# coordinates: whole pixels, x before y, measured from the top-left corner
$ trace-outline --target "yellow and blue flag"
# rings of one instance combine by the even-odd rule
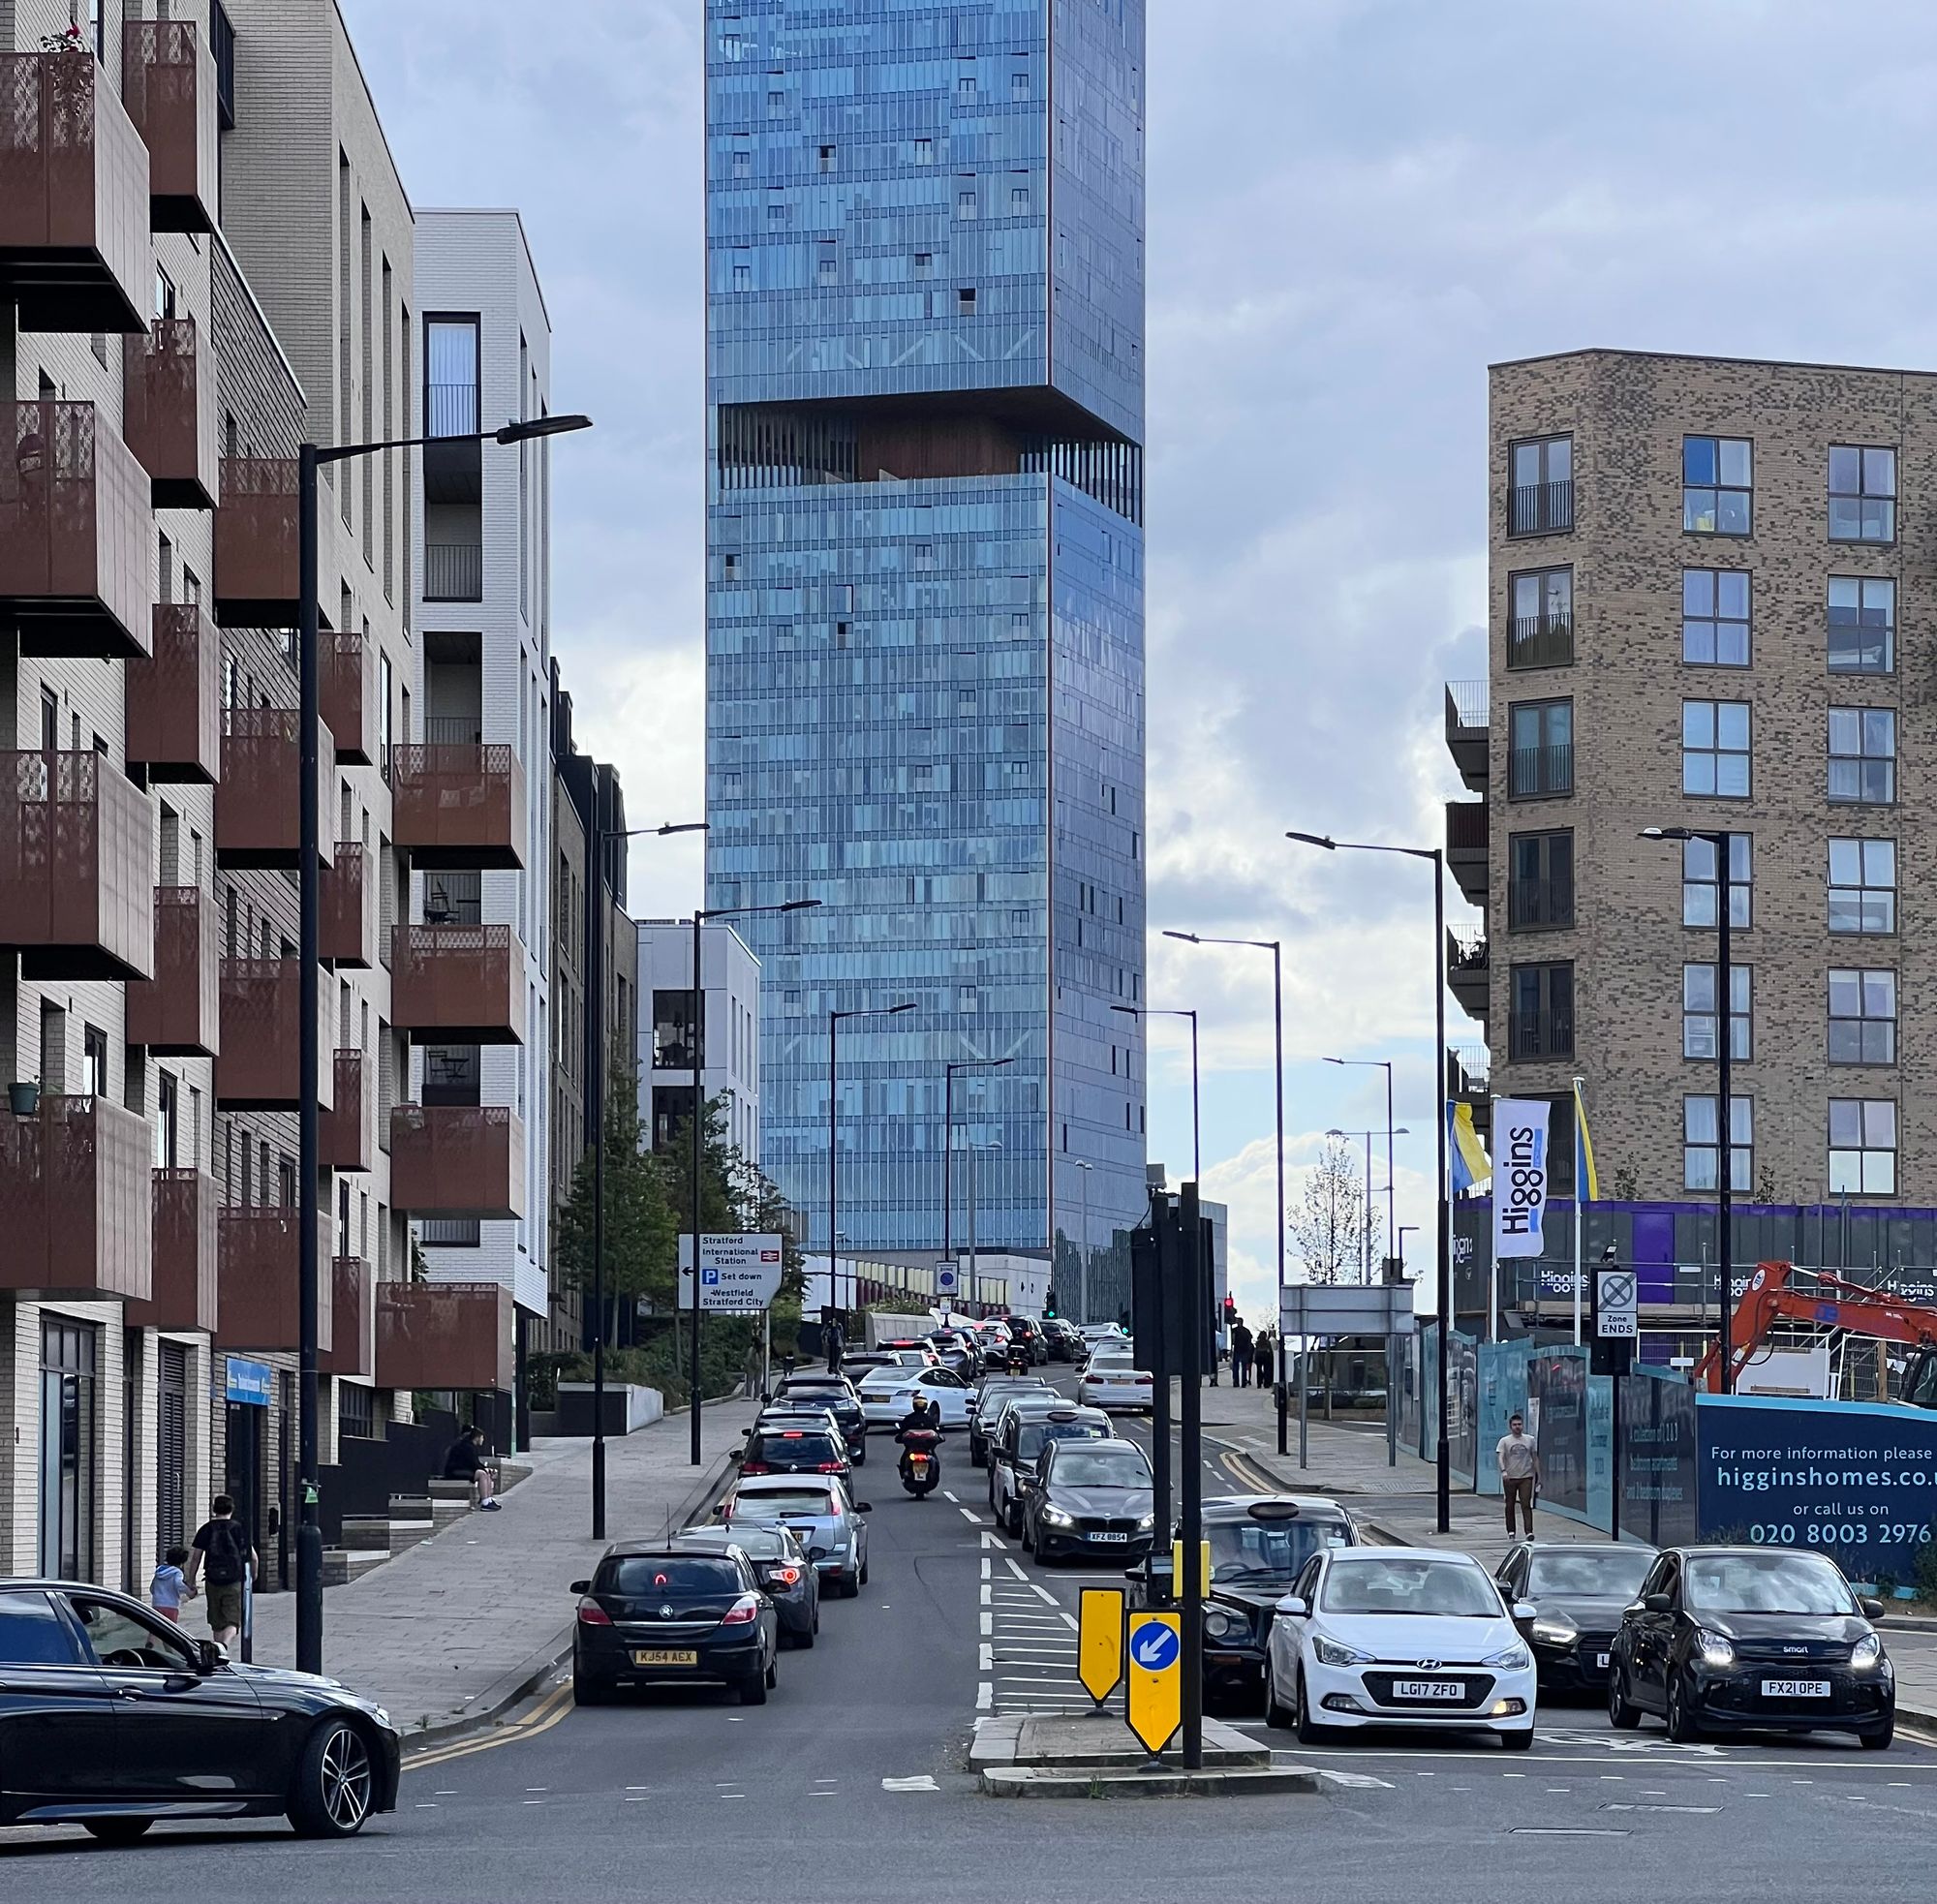
[[[1449,1101],[1445,1106],[1452,1194],[1457,1195],[1491,1178],[1491,1164],[1473,1122],[1471,1103]]]
[[[1599,1195],[1594,1157],[1580,1082],[1576,1080],[1573,1087],[1575,1105],[1575,1179],[1578,1196],[1583,1201],[1599,1201]]]

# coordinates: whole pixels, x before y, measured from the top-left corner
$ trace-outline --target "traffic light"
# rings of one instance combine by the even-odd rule
[[[1224,1300],[1223,1308],[1223,1320],[1226,1330],[1234,1326],[1237,1320],[1237,1312],[1234,1298],[1227,1294]]]
[[[1045,1304],[1043,1314],[1045,1319],[1055,1319],[1057,1315],[1056,1298],[1052,1295]]]

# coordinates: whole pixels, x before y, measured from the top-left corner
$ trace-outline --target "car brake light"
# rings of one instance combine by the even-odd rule
[[[1153,1377],[1148,1374],[1140,1374],[1133,1377],[1135,1385],[1144,1386],[1153,1386]]]
[[[826,1473],[839,1473],[844,1471],[846,1464],[841,1462],[823,1462],[816,1464],[815,1471]]]
[[[783,1432],[782,1438],[786,1439],[799,1439],[802,1435],[802,1431],[798,1430],[786,1430]]]
[[[757,1597],[751,1595],[743,1595],[723,1613],[721,1624],[725,1625],[735,1625],[753,1622],[758,1614],[760,1603]]]
[[[742,1461],[740,1472],[744,1475],[764,1475],[773,1472],[771,1465],[763,1461]]]
[[[590,1598],[584,1598],[577,1605],[577,1619],[580,1624],[611,1626],[612,1622],[605,1611]]]
[[[771,1580],[789,1586],[797,1583],[801,1578],[801,1569],[789,1565],[773,1568],[768,1576]]]

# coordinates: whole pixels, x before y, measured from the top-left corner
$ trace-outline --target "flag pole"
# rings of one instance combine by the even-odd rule
[[[1573,1341],[1576,1348],[1582,1344],[1583,1336],[1583,1245],[1585,1189],[1585,1152],[1582,1134],[1582,1087],[1584,1079],[1578,1075],[1573,1078],[1574,1107],[1575,1189],[1573,1316]]]

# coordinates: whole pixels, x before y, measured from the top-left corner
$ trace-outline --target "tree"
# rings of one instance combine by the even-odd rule
[[[1382,1216],[1375,1208],[1368,1217],[1368,1201],[1356,1155],[1347,1139],[1328,1137],[1318,1159],[1306,1180],[1302,1203],[1286,1211],[1292,1237],[1311,1282],[1328,1284],[1361,1279],[1364,1261],[1380,1255]]]
[[[668,1307],[673,1300],[678,1226],[663,1161],[644,1149],[635,1076],[617,1057],[608,1075],[604,1106],[604,1282],[608,1298],[645,1298]],[[589,1292],[594,1284],[594,1231],[593,1158],[589,1149],[574,1172],[571,1193],[559,1213],[555,1250],[565,1275]]]

